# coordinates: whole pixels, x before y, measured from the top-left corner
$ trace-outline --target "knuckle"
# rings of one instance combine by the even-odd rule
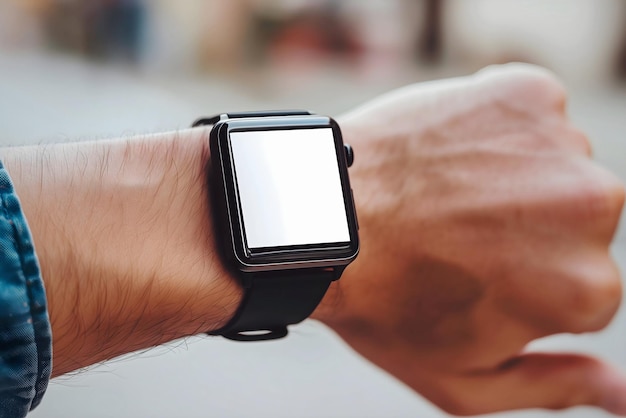
[[[575,185],[574,195],[576,200],[575,205],[581,217],[593,221],[607,222],[616,226],[624,204],[625,194],[624,187],[620,180],[611,173],[600,167],[596,166],[596,172],[592,174],[587,172],[587,180]]]
[[[607,203],[607,208],[612,214],[621,213],[624,204],[625,194],[624,185],[615,175],[600,167],[600,176],[598,189],[602,191],[602,195]]]
[[[593,153],[593,148],[588,136],[582,131],[575,127],[571,126],[568,131],[567,137],[570,143],[576,150],[580,150],[581,154],[591,157]]]
[[[623,183],[614,176],[613,175],[613,180],[610,186],[610,193],[612,197],[611,199],[614,207],[613,206],[614,211],[621,214],[621,212],[624,206],[626,198],[626,190]]]
[[[620,305],[622,297],[622,284],[619,275],[611,262],[606,263],[612,267],[603,266],[596,268],[596,274],[592,277],[580,278],[577,284],[571,287],[568,306],[570,311],[568,329],[573,332],[581,333],[601,330],[609,324]]]
[[[515,63],[490,66],[479,72],[478,75],[485,78],[498,80],[507,83],[533,101],[543,101],[561,111],[565,110],[567,99],[567,91],[563,84],[554,73],[545,68],[529,64]]]

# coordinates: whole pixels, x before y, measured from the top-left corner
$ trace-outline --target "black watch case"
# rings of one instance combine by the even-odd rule
[[[274,117],[226,118],[215,122],[210,135],[211,156],[209,174],[212,196],[214,219],[221,243],[220,248],[230,267],[241,273],[249,273],[297,269],[337,269],[337,279],[348,264],[355,259],[359,251],[358,225],[348,170],[351,148],[344,145],[339,125],[330,117],[299,115]],[[281,230],[281,219],[291,219],[290,207],[305,208],[294,217],[297,228],[306,225],[301,237],[274,239],[275,230]],[[271,177],[275,167],[283,185],[275,186]],[[326,182],[332,199],[324,195]],[[329,149],[334,146],[334,161]],[[283,196],[274,202],[272,196]],[[267,226],[257,229],[260,223]],[[333,229],[330,224],[340,225]],[[329,143],[331,134],[333,145]],[[315,159],[319,155],[319,164]]]

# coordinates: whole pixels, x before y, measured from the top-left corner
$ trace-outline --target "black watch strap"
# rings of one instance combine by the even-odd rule
[[[274,117],[289,116],[311,116],[310,112],[302,110],[279,110],[275,111],[267,111],[257,112],[253,111],[247,112],[231,112],[198,119],[192,125],[192,127],[196,127],[206,125],[213,125],[225,117],[229,119],[244,118]]]
[[[223,328],[209,333],[211,335],[220,335],[231,340],[244,341],[255,341],[281,338],[287,335],[287,326],[298,323],[310,316],[324,296],[331,282],[338,277],[337,272],[330,270],[291,270],[280,272],[273,272],[265,274],[256,274],[251,277],[246,277],[247,284],[241,304],[233,317]]]
[[[220,335],[231,340],[242,341],[256,341],[277,339],[288,335],[287,326],[301,322],[311,315],[324,296],[332,281],[340,277],[341,271],[334,269],[294,270],[275,271],[264,273],[250,273],[240,278],[244,288],[243,300],[232,319],[222,328],[209,333],[209,335]],[[213,125],[223,119],[291,116],[309,116],[311,112],[300,110],[284,110],[282,111],[245,112],[227,113],[199,119],[193,123],[193,127],[205,125]]]

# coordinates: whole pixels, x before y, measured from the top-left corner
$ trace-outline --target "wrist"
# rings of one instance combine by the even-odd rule
[[[402,269],[405,259],[398,253],[389,253],[385,248],[388,244],[379,238],[387,233],[389,214],[397,213],[399,206],[397,196],[403,185],[398,184],[392,189],[387,184],[389,180],[381,167],[390,153],[386,147],[393,147],[393,136],[385,135],[370,118],[362,118],[349,113],[338,120],[341,126],[344,142],[353,146],[355,156],[354,163],[350,170],[350,179],[359,226],[360,251],[358,256],[345,270],[340,279],[332,283],[327,293],[311,318],[321,321],[342,335],[348,332],[368,331],[363,329],[363,318],[371,317],[373,312],[384,311],[389,302],[384,300],[378,300],[379,305],[372,304],[370,294],[379,291],[382,285],[380,279],[387,277]],[[419,250],[414,246],[413,251]]]
[[[177,338],[219,328],[233,315],[241,297],[239,287],[222,266],[216,254],[205,171],[209,155],[204,130],[194,130],[142,138],[59,145],[46,148],[23,149],[9,154],[8,163],[32,230],[48,295],[55,353],[53,374],[57,375],[135,350],[151,347]]]
[[[359,220],[359,230],[360,250],[359,255],[351,264],[347,266],[339,280],[333,282],[322,300],[311,316],[312,319],[318,320],[338,331],[342,324],[351,323],[354,319],[350,308],[353,304],[350,299],[355,290],[354,286],[359,286],[359,277],[366,273],[362,269],[364,259],[369,257],[368,232],[367,218],[366,209],[363,204],[367,190],[363,188],[365,173],[360,169],[364,165],[362,161],[363,155],[363,139],[369,131],[358,124],[353,123],[349,120],[343,118],[338,120],[340,124],[344,143],[349,144],[353,147],[355,155],[354,165],[349,169],[350,181],[352,189],[357,216]]]

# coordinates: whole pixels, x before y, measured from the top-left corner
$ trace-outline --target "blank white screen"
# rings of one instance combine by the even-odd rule
[[[348,242],[350,238],[332,130],[328,128],[291,130],[232,132],[230,138],[232,152],[247,241],[249,248],[273,247],[338,242]]]

